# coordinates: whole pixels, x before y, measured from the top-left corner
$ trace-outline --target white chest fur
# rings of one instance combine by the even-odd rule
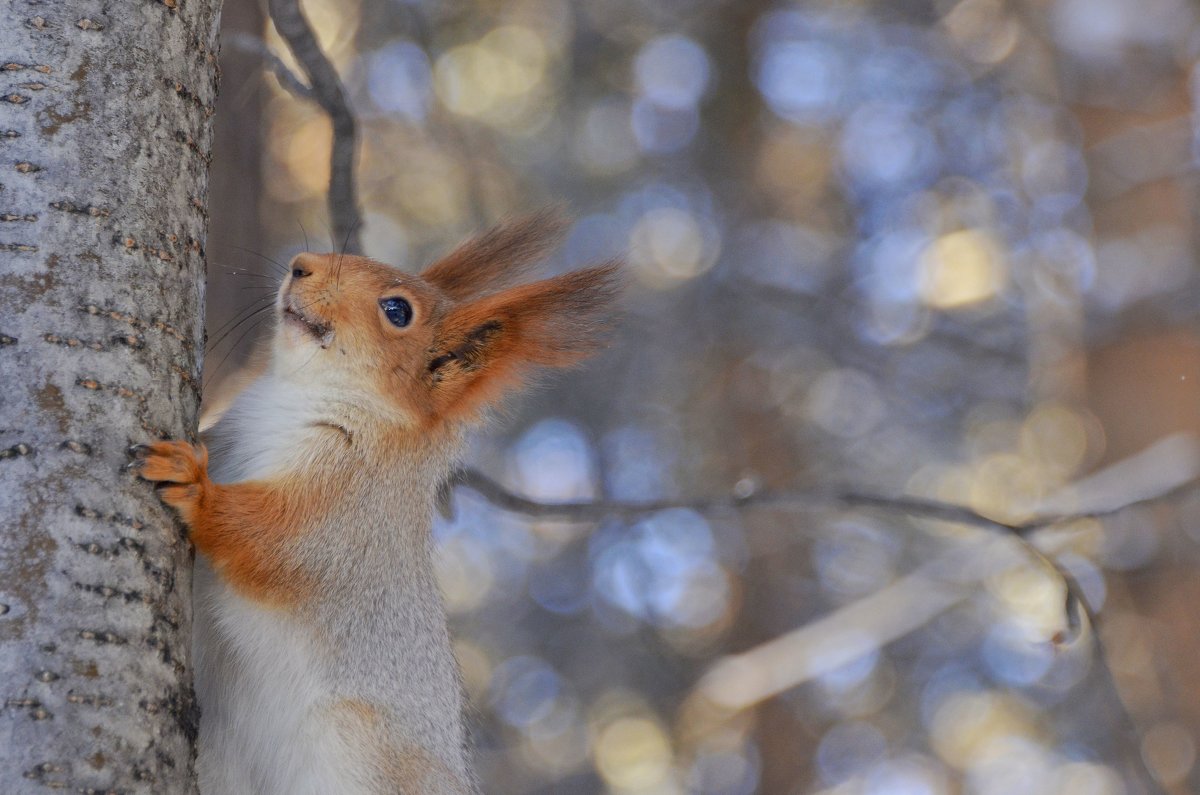
[[[338,757],[345,757],[334,733],[314,718],[330,695],[311,630],[278,611],[254,603],[225,586],[202,556],[197,558],[193,589],[193,651],[196,662],[196,690],[201,712],[198,768],[200,789],[204,795],[262,795],[347,793],[347,782],[337,777]],[[287,466],[289,450],[301,449],[312,434],[309,402],[296,406],[294,390],[288,395],[267,377],[249,386],[211,434],[211,477],[225,483],[266,476]]]
[[[195,687],[202,712],[198,769],[202,795],[353,795],[370,791],[354,784],[353,750],[346,747],[324,712],[335,695],[326,657],[312,627],[279,610],[245,599],[223,583],[203,556],[198,556],[194,581],[194,623]],[[219,483],[267,477],[288,467],[316,433],[329,433],[311,427],[316,419],[312,401],[297,401],[295,389],[285,389],[267,377],[250,385],[210,435],[210,475]]]
[[[327,721],[319,720],[322,705],[331,697],[313,639],[298,623],[240,597],[222,584],[204,560],[198,560],[194,587],[196,688],[202,711],[199,770],[201,792],[207,795],[270,795],[289,793],[312,795],[352,792],[349,777],[340,769],[347,756]]]

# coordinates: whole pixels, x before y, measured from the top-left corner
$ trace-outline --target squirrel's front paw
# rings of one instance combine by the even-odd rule
[[[202,445],[194,445],[181,441],[168,441],[145,445],[137,445],[130,450],[135,457],[133,466],[141,478],[162,485],[159,491],[162,500],[178,511],[185,522],[193,524],[209,482],[207,474],[208,450]]]

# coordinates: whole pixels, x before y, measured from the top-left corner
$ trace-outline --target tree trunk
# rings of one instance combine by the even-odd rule
[[[220,0],[134,0],[117,4],[95,0],[6,0],[0,4],[0,792],[192,793],[196,723],[189,664],[191,548],[150,487],[124,469],[130,443],[191,435],[195,428],[202,335],[208,161],[216,86],[216,29]]]

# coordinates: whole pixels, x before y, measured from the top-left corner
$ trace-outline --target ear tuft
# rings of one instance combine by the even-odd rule
[[[613,306],[620,291],[621,261],[613,260],[605,263],[534,283],[509,291],[511,295],[525,290],[529,294],[515,308],[514,314],[525,329],[523,354],[529,362],[544,366],[558,367],[571,365],[599,350],[605,343],[608,332],[613,322]]]
[[[506,221],[463,243],[448,255],[429,266],[421,274],[423,278],[438,287],[454,300],[466,300],[502,289],[515,283],[557,246],[570,226],[570,218],[557,206],[550,206],[535,213]]]
[[[613,306],[620,289],[620,261],[611,262],[512,288],[456,307],[446,317],[428,365],[435,414],[442,419],[470,420],[520,386],[529,370],[538,367],[567,367],[602,348],[613,319]]]

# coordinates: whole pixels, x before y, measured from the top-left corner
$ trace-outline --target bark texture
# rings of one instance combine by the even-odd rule
[[[125,470],[128,445],[161,437],[189,437],[195,428],[201,351],[208,164],[216,83],[216,35],[219,0],[7,0],[0,4],[0,792],[191,793],[196,723],[187,644],[190,633],[190,547],[149,486]]]

